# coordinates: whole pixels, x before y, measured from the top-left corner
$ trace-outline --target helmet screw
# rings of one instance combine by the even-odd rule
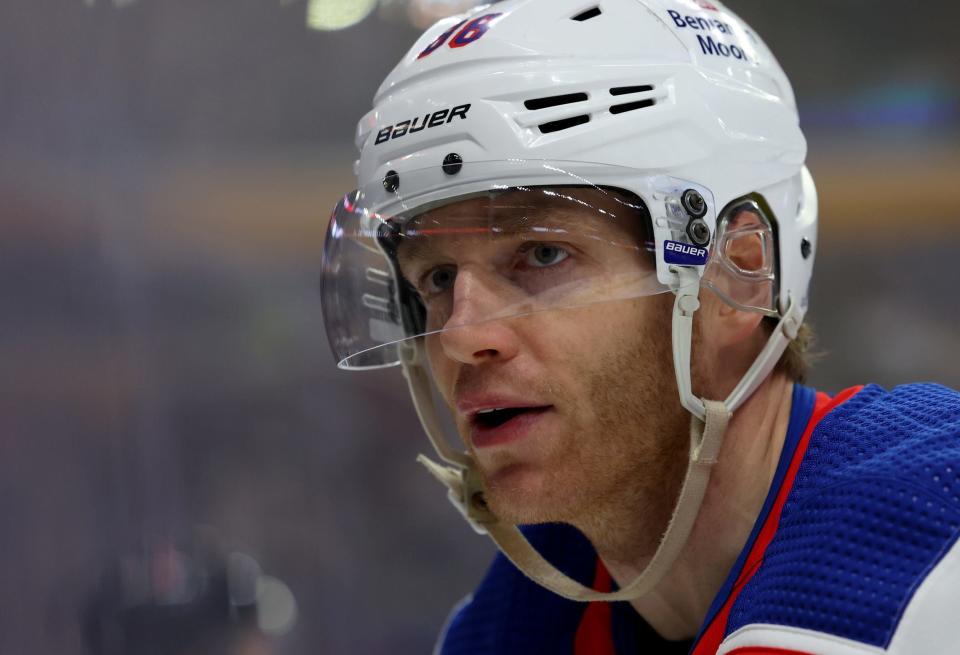
[[[444,173],[451,176],[459,173],[462,167],[463,163],[462,157],[456,153],[449,153],[443,160],[442,168]]]
[[[696,245],[701,247],[706,246],[710,239],[710,231],[706,222],[699,218],[693,220],[688,224],[687,233],[692,242]]]
[[[389,170],[386,174],[383,180],[383,186],[386,191],[390,193],[396,193],[399,188],[400,181],[398,173],[393,170]]]
[[[800,248],[802,257],[806,260],[811,255],[812,249],[812,244],[807,238],[803,238],[801,242]]]
[[[701,218],[707,213],[707,206],[705,200],[699,192],[693,189],[688,189],[682,193],[681,201],[686,211],[694,218]]]

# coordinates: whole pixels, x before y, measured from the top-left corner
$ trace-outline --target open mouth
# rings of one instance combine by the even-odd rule
[[[478,411],[473,415],[472,420],[473,424],[479,428],[488,430],[498,428],[521,416],[527,416],[542,413],[550,409],[550,406],[542,406],[540,407],[515,407],[495,408]]]

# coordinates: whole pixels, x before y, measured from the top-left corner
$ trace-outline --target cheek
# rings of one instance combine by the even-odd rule
[[[660,400],[664,388],[674,389],[669,314],[673,298],[662,295],[633,300],[602,303],[582,310],[586,320],[576,322],[577,329],[569,331],[560,356],[570,362],[566,369],[575,375],[569,382],[575,385],[580,398],[595,414],[655,397]]]
[[[550,386],[571,410],[566,417],[580,430],[585,430],[608,410],[607,405],[625,402],[618,393],[643,394],[645,390],[637,389],[636,376],[646,377],[651,369],[660,370],[665,362],[661,362],[653,340],[669,338],[669,329],[658,330],[651,299],[646,298],[638,300],[607,302],[545,315],[527,333],[536,336],[526,340],[529,356],[540,364],[541,381]]]
[[[431,332],[439,330],[445,326],[451,317],[453,312],[452,294],[448,293],[441,296],[430,301],[426,317],[426,331]]]
[[[457,365],[445,353],[438,333],[421,338],[421,346],[425,351],[433,381],[437,389],[448,404],[452,401],[452,390],[457,374]]]
[[[654,317],[652,313],[658,301],[654,297],[641,299],[603,302],[584,307],[559,312],[538,331],[538,339],[544,348],[551,351],[551,357],[561,362],[581,361],[584,366],[593,367],[606,354],[617,352],[627,356],[626,350],[633,350],[638,336],[650,334]]]

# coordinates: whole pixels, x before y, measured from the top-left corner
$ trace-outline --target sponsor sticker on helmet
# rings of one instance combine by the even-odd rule
[[[670,240],[664,241],[664,261],[668,264],[687,266],[701,266],[707,264],[708,254],[708,249],[684,243]]]
[[[754,63],[750,55],[751,47],[745,46],[740,37],[744,34],[753,40],[753,35],[742,25],[735,26],[727,20],[722,19],[727,17],[710,3],[697,1],[696,5],[701,9],[690,13],[673,9],[666,9],[667,18],[676,31],[694,42],[703,55],[749,63]],[[703,15],[702,9],[710,10],[718,15]]]

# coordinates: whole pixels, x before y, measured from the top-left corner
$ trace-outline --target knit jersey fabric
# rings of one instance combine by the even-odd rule
[[[564,600],[528,579],[499,553],[475,592],[455,609],[436,648],[439,655],[621,655],[641,653],[711,655],[718,652],[734,655],[797,654],[816,653],[875,653],[903,647],[895,635],[924,581],[946,573],[956,559],[960,571],[960,547],[953,549],[960,531],[960,393],[937,384],[912,384],[888,391],[874,384],[848,390],[832,398],[800,385],[794,387],[790,420],[777,470],[751,535],[717,595],[695,639],[677,642],[665,641],[626,603],[580,603]],[[522,527],[529,540],[558,568],[584,584],[600,588],[610,580],[590,543],[571,526],[554,524]],[[955,645],[960,654],[960,614]],[[914,608],[911,618],[924,609]]]

